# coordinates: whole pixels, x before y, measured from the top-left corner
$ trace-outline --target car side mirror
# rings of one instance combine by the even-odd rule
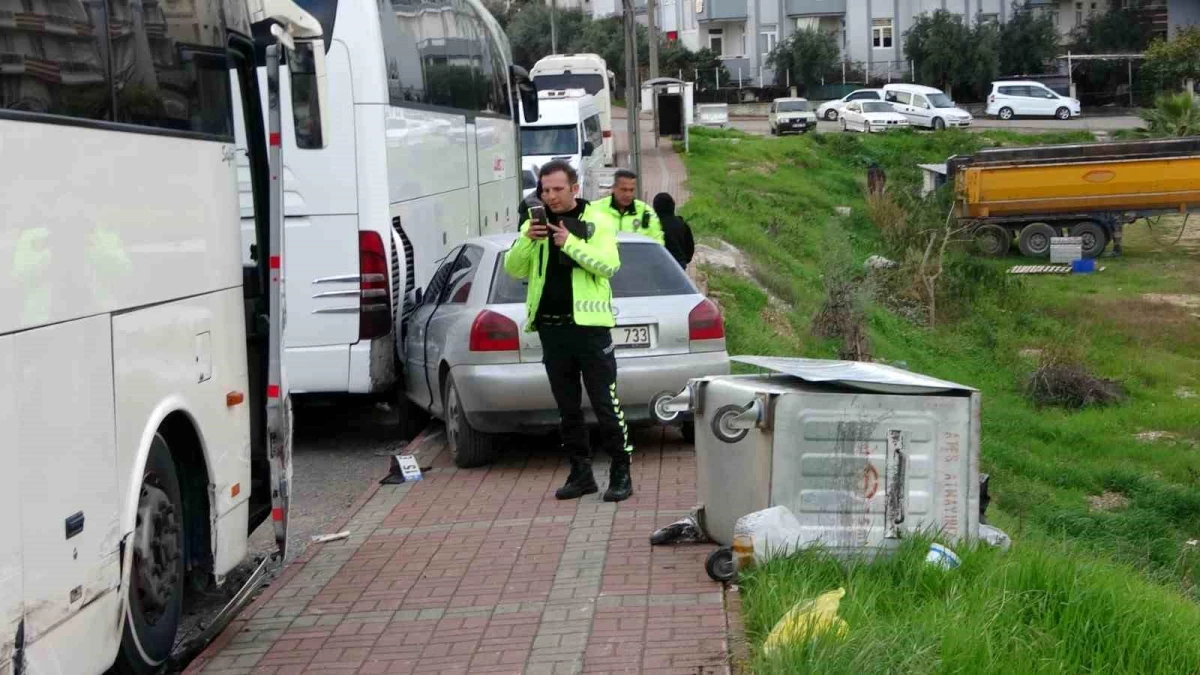
[[[516,88],[523,118],[526,123],[535,123],[539,118],[537,90],[527,71],[522,67],[514,64],[510,66],[510,73],[513,84]]]
[[[592,156],[595,151],[595,147],[591,141],[587,141],[583,144],[582,153],[582,157],[588,157]]]

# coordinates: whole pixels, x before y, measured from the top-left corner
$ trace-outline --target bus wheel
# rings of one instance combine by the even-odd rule
[[[975,240],[978,248],[982,254],[992,257],[1002,257],[1007,255],[1010,249],[1012,241],[1012,235],[1010,231],[996,224],[987,224],[979,226],[975,231]]]
[[[157,672],[170,655],[179,625],[183,598],[183,545],[181,492],[175,466],[165,438],[159,433],[153,440],[143,477],[139,498],[135,529],[129,544],[132,548],[132,564],[125,610],[124,630],[117,665],[117,672],[138,675]]]

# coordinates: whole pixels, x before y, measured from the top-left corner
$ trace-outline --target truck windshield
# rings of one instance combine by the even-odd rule
[[[927,97],[932,106],[936,108],[951,108],[955,107],[954,102],[947,96],[943,93],[937,93],[929,94]]]
[[[531,156],[555,155],[553,156],[572,155],[578,153],[578,139],[577,126],[545,126],[543,127],[521,127],[521,150],[523,155]]]
[[[564,74],[547,74],[537,75],[533,78],[536,89],[542,91],[573,89],[584,89],[589,95],[595,95],[604,89],[604,77],[599,74],[573,73]]]
[[[805,112],[809,110],[809,103],[806,101],[788,101],[777,103],[777,112]]]

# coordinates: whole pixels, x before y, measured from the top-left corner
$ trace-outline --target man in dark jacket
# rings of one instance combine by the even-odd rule
[[[694,241],[690,227],[683,218],[675,214],[675,203],[672,196],[664,192],[655,196],[653,200],[653,207],[662,225],[665,240],[664,244],[668,251],[679,263],[685,269],[692,259],[694,252]]]

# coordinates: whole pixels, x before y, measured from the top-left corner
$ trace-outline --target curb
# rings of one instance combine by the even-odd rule
[[[271,600],[280,589],[287,585],[316,554],[316,549],[322,544],[310,544],[301,555],[285,565],[283,569],[255,599],[245,606],[223,631],[183,670],[184,675],[192,675],[200,673],[206,664],[231,643],[234,636],[241,632],[250,619],[241,617],[251,616]],[[345,515],[336,522],[331,531],[341,531],[380,489],[380,483],[376,480],[346,509]],[[432,439],[436,439],[437,433],[428,428],[419,435],[404,449],[413,453],[419,453],[427,450],[426,446]]]

